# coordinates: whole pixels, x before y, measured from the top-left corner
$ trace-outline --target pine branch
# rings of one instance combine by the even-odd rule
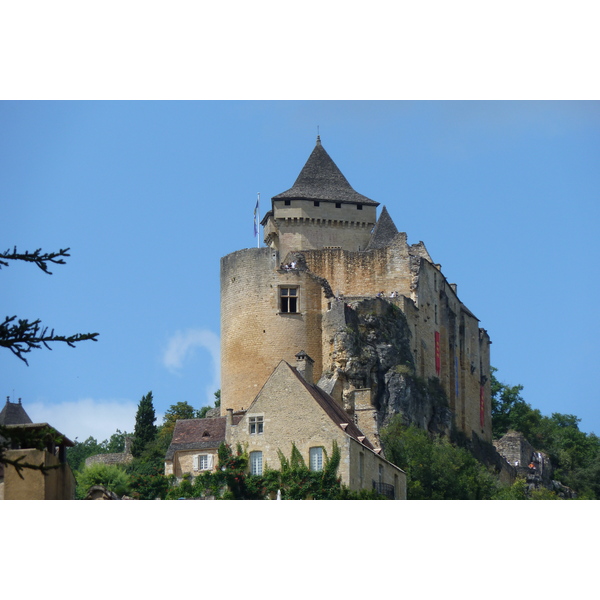
[[[40,248],[31,253],[27,251],[23,254],[17,252],[16,245],[11,253],[10,249],[0,255],[0,266],[9,266],[9,263],[5,260],[21,260],[27,262],[33,262],[43,271],[48,274],[53,274],[48,268],[48,263],[57,264],[66,264],[62,257],[69,257],[68,252],[71,248],[61,249],[57,252],[43,253]]]
[[[62,342],[72,347],[79,342],[89,340],[97,341],[98,333],[77,334],[69,336],[65,336],[55,335],[53,328],[48,335],[48,327],[41,327],[41,323],[39,319],[31,322],[25,319],[20,319],[15,323],[17,316],[5,318],[4,322],[0,324],[0,347],[5,347],[10,349],[14,354],[28,365],[26,358],[22,355],[29,352],[33,349],[38,349],[43,346],[50,350],[52,349],[48,344],[52,342]]]

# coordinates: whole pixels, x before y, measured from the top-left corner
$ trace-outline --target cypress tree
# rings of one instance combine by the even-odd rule
[[[153,399],[151,390],[147,395],[143,397],[138,406],[134,432],[134,438],[131,451],[135,458],[139,458],[149,442],[153,441],[157,432],[157,428],[154,424],[156,420],[155,411],[153,405]]]

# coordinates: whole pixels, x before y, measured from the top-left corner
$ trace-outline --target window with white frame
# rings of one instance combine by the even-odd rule
[[[309,462],[311,471],[323,471],[323,447],[313,447],[309,449]]]
[[[193,457],[194,460],[193,465],[193,469],[196,471],[200,471],[209,470],[213,468],[213,454],[198,454]]]
[[[262,434],[264,430],[263,416],[249,416],[249,434]]]
[[[252,451],[249,456],[250,462],[250,471],[252,475],[262,475],[263,469],[263,462],[262,451]]]

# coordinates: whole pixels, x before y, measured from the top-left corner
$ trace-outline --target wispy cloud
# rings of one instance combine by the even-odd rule
[[[46,422],[73,441],[77,438],[80,443],[92,436],[99,442],[109,438],[117,430],[133,432],[138,403],[134,401],[114,399],[106,400],[97,400],[90,398],[85,398],[80,400],[48,405],[42,402],[28,403],[26,407],[27,412],[33,422]]]
[[[198,348],[207,350],[211,357],[212,380],[205,386],[207,403],[211,405],[214,400],[213,394],[220,386],[220,339],[214,332],[204,329],[188,329],[184,331],[177,331],[168,341],[163,356],[163,364],[172,374],[180,374],[185,364]]]

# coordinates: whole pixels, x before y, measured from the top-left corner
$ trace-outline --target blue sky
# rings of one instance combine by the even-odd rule
[[[386,206],[399,229],[407,232],[410,243],[424,241],[432,257],[492,338],[492,361],[502,382],[524,385],[523,398],[544,414],[559,412],[578,415],[582,430],[600,434],[600,394],[595,379],[598,357],[598,299],[600,154],[600,103],[591,101],[471,102],[357,101],[21,102],[0,102],[0,238],[4,247],[25,250],[70,248],[71,257],[49,277],[34,266],[16,263],[1,269],[3,314],[41,320],[58,333],[100,332],[99,341],[30,352],[28,367],[6,350],[0,356],[1,394],[22,400],[33,421],[48,421],[72,439],[104,439],[117,429],[132,431],[137,404],[143,395],[152,390],[159,418],[170,405],[185,400],[197,408],[211,402],[219,385],[219,257],[255,244],[252,215],[257,194],[261,193],[261,215],[269,208],[271,196],[290,188],[314,146],[318,126],[324,147],[356,190]]]

